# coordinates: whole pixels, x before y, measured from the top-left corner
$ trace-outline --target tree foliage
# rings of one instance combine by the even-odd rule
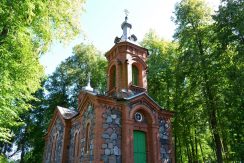
[[[243,83],[244,79],[243,58],[243,1],[223,1],[218,11],[214,14],[202,0],[183,0],[176,5],[174,21],[177,26],[175,34],[175,43],[167,42],[156,37],[154,33],[150,32],[144,39],[142,45],[149,49],[150,57],[148,62],[149,70],[148,76],[149,88],[149,94],[162,106],[166,108],[170,108],[175,111],[174,122],[174,134],[177,162],[204,162],[208,161],[219,162],[243,161],[243,141],[244,137],[243,132]]]
[[[175,73],[177,53],[176,54],[177,45],[176,43],[172,43],[168,41],[165,41],[157,36],[154,31],[150,31],[145,37],[141,44],[143,46],[148,49],[149,53],[149,59],[147,63],[148,65],[148,91],[150,95],[151,96],[163,107],[168,109],[173,108],[174,105],[173,96],[175,85]]]
[[[43,69],[39,62],[39,58],[48,48],[51,42],[56,39],[59,40],[67,40],[78,34],[80,26],[79,23],[80,14],[82,9],[83,0],[73,0],[71,1],[67,0],[61,1],[57,0],[47,1],[37,0],[33,1],[29,0],[24,1],[10,0],[2,0],[0,7],[0,59],[0,117],[0,142],[7,141],[11,137],[10,132],[11,128],[22,124],[19,115],[26,111],[30,106],[27,102],[33,98],[32,94],[39,88],[40,80],[43,74]]]
[[[56,104],[60,105],[64,107],[68,107],[77,108],[77,103],[78,95],[83,86],[86,86],[88,81],[88,74],[91,73],[91,86],[101,92],[104,92],[106,88],[106,61],[104,57],[99,53],[93,45],[80,44],[74,47],[73,50],[74,55],[68,58],[58,66],[56,70],[48,79],[45,85],[46,88],[49,92],[48,98],[51,100],[59,99]]]
[[[244,1],[238,0],[223,0],[216,15],[213,16],[214,20],[215,20],[214,29],[217,35],[216,39],[218,42],[218,51],[220,55],[224,58],[225,64],[225,80],[227,84],[223,91],[224,95],[224,111],[222,114],[225,118],[223,125],[224,134],[223,135],[225,142],[226,140],[227,155],[230,159],[234,159],[239,158],[242,162],[244,159],[244,126],[243,122],[244,118],[244,112],[243,108],[244,104],[244,53]]]
[[[45,79],[42,84],[42,88],[35,93],[35,97],[39,101],[32,101],[31,104],[34,107],[20,117],[24,120],[24,125],[20,128],[17,129],[14,139],[17,149],[15,152],[20,152],[21,154],[20,162],[42,162],[43,151],[44,147],[44,140],[43,138],[47,131],[48,125],[54,113],[54,109],[58,106],[66,107],[72,109],[77,109],[77,105],[78,95],[83,86],[86,86],[88,81],[88,73],[91,73],[91,85],[99,91],[103,92],[105,90],[106,80],[106,62],[104,57],[91,45],[79,44],[73,48],[73,55],[68,58],[64,61],[56,68],[55,72]]]
[[[222,149],[220,133],[219,128],[219,120],[217,115],[221,108],[221,94],[219,94],[220,89],[223,79],[223,75],[221,69],[221,65],[220,61],[218,57],[215,53],[215,45],[212,41],[214,34],[212,31],[210,15],[209,10],[206,6],[203,1],[199,0],[183,0],[176,6],[175,13],[175,22],[177,26],[175,37],[179,42],[180,46],[179,50],[183,52],[181,58],[179,65],[182,69],[187,70],[184,74],[185,78],[188,82],[192,83],[194,92],[191,92],[191,95],[198,96],[201,100],[200,106],[203,107],[198,111],[199,117],[201,114],[207,116],[207,121],[205,121],[209,123],[209,128],[213,137],[215,149],[217,160],[217,162],[222,162],[223,158],[222,153]],[[196,160],[195,152],[191,152],[193,156],[192,162]],[[193,147],[191,148],[197,151],[197,144],[195,148]],[[197,101],[196,100],[193,96],[193,101]],[[198,108],[199,106],[194,106]]]

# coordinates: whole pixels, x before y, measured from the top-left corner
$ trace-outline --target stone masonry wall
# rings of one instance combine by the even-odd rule
[[[104,132],[103,130],[102,138],[104,143],[102,145],[102,149],[104,152],[103,156],[102,154],[102,159],[104,162],[105,163],[121,163],[121,113],[118,109],[109,107],[106,107],[106,111],[103,114],[103,126]]]
[[[77,124],[74,124],[70,130],[70,142],[68,150],[69,154],[68,155],[69,162],[74,162],[74,151],[75,153],[74,148],[75,139],[74,141],[75,137],[75,132],[80,130],[80,123],[75,123]]]
[[[172,162],[170,157],[169,136],[169,126],[170,126],[164,119],[160,118],[159,121],[159,129],[160,145],[160,156],[162,163],[170,163]]]
[[[48,139],[48,143],[45,150],[46,151],[45,156],[44,162],[47,163],[55,162],[56,163],[60,163],[61,161],[62,154],[63,142],[64,127],[60,119],[58,118],[57,117],[55,124],[52,128],[51,133]],[[54,138],[56,134],[58,134],[57,141],[56,140],[55,156],[54,161],[51,160],[52,148],[53,142],[54,144]]]
[[[80,153],[81,152],[80,162],[87,162],[92,163],[94,159],[94,152],[93,154],[94,146],[94,135],[95,119],[95,115],[94,108],[90,105],[89,105],[86,110],[82,116],[81,131],[81,140],[80,145],[81,149]],[[85,151],[85,143],[86,137],[85,139],[86,132],[86,128],[87,122],[90,122],[90,130],[89,134],[90,140],[89,144],[90,146],[90,150],[87,154]]]

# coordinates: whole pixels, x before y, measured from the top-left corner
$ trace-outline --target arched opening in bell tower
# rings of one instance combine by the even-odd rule
[[[109,75],[109,89],[112,89],[116,87],[116,66],[114,65],[110,68]]]
[[[136,65],[134,63],[132,66],[132,84],[138,86],[139,86],[139,71]]]

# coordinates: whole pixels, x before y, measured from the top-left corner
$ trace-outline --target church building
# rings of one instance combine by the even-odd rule
[[[146,61],[149,54],[147,50],[136,43],[137,37],[129,32],[132,26],[128,21],[127,15],[121,26],[123,33],[121,37],[115,37],[114,46],[105,54],[108,61],[107,78],[107,92],[102,94],[95,91],[90,85],[90,78],[87,86],[82,89],[78,97],[78,106],[77,110],[73,110],[57,106],[48,128],[48,131],[45,137],[45,147],[43,159],[43,163],[175,163],[172,136],[172,127],[171,120],[173,113],[160,107],[147,93],[147,66]]]

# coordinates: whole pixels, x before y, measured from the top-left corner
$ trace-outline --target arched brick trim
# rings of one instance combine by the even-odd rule
[[[135,63],[140,63],[138,64],[142,65],[143,69],[146,69],[147,67],[147,63],[146,65],[145,61],[143,61],[140,57],[136,56],[133,56],[132,60],[132,64]]]
[[[146,76],[147,66],[146,64],[141,58],[137,57],[133,57],[132,62],[132,67],[133,65],[136,66],[138,69],[139,73],[138,82],[139,80],[138,86],[146,89],[147,87],[147,81]]]
[[[85,152],[86,154],[90,152],[90,130],[91,124],[89,123],[86,124],[85,135]]]
[[[111,67],[116,66],[116,62],[118,62],[114,60],[112,61],[111,61],[109,65],[107,70],[107,74],[109,74]]]
[[[109,67],[108,75],[109,85],[108,84],[109,90],[110,90],[114,88],[115,86],[116,88],[116,66],[117,65],[113,64]]]
[[[134,107],[133,107],[129,113],[129,123],[125,125],[127,126],[125,127],[129,129],[129,132],[127,132],[126,138],[123,139],[126,140],[130,137],[130,142],[128,145],[131,150],[127,154],[131,156],[125,160],[128,162],[133,162],[134,158],[134,155],[130,155],[129,153],[133,153],[134,151],[134,143],[133,132],[136,130],[145,132],[146,136],[146,142],[147,162],[157,162],[159,161],[159,157],[157,152],[158,146],[159,148],[158,141],[158,126],[157,128],[158,120],[157,113],[152,111],[151,109],[144,105],[140,104],[139,104]],[[135,120],[134,116],[136,112],[140,112],[145,117],[146,121],[139,122],[135,121]]]
[[[51,148],[51,162],[55,162],[56,161],[55,158],[56,160],[56,155],[57,141],[59,135],[58,132],[53,135],[53,139],[51,140],[53,140]]]
[[[131,110],[130,115],[130,119],[133,120],[134,118],[134,114],[139,111],[142,112],[147,119],[149,123],[147,124],[154,124],[156,123],[156,119],[151,111],[152,110],[148,110],[150,109],[144,106],[146,105],[137,105],[137,106],[132,109],[134,110]]]
[[[82,109],[85,111],[82,113],[81,124],[81,137],[80,141],[81,145],[80,160],[80,162],[91,162],[94,156],[94,150],[93,146],[94,140],[94,133],[95,119],[94,105],[88,101],[87,102],[84,106],[86,108]],[[86,127],[89,125],[90,123],[90,127]],[[86,132],[87,130],[88,128],[88,132]],[[88,133],[89,137],[87,135]],[[86,151],[89,150],[88,152]]]
[[[73,153],[74,151],[73,155],[74,159],[74,163],[78,163],[79,161],[80,146],[80,141],[79,143],[80,137],[80,131],[78,130],[76,130],[74,136],[74,149]]]
[[[140,69],[138,68],[139,66],[135,64],[132,64],[132,75],[131,73],[132,77],[132,84],[138,86],[142,85],[141,84],[140,80],[141,78],[141,74],[142,74]]]

